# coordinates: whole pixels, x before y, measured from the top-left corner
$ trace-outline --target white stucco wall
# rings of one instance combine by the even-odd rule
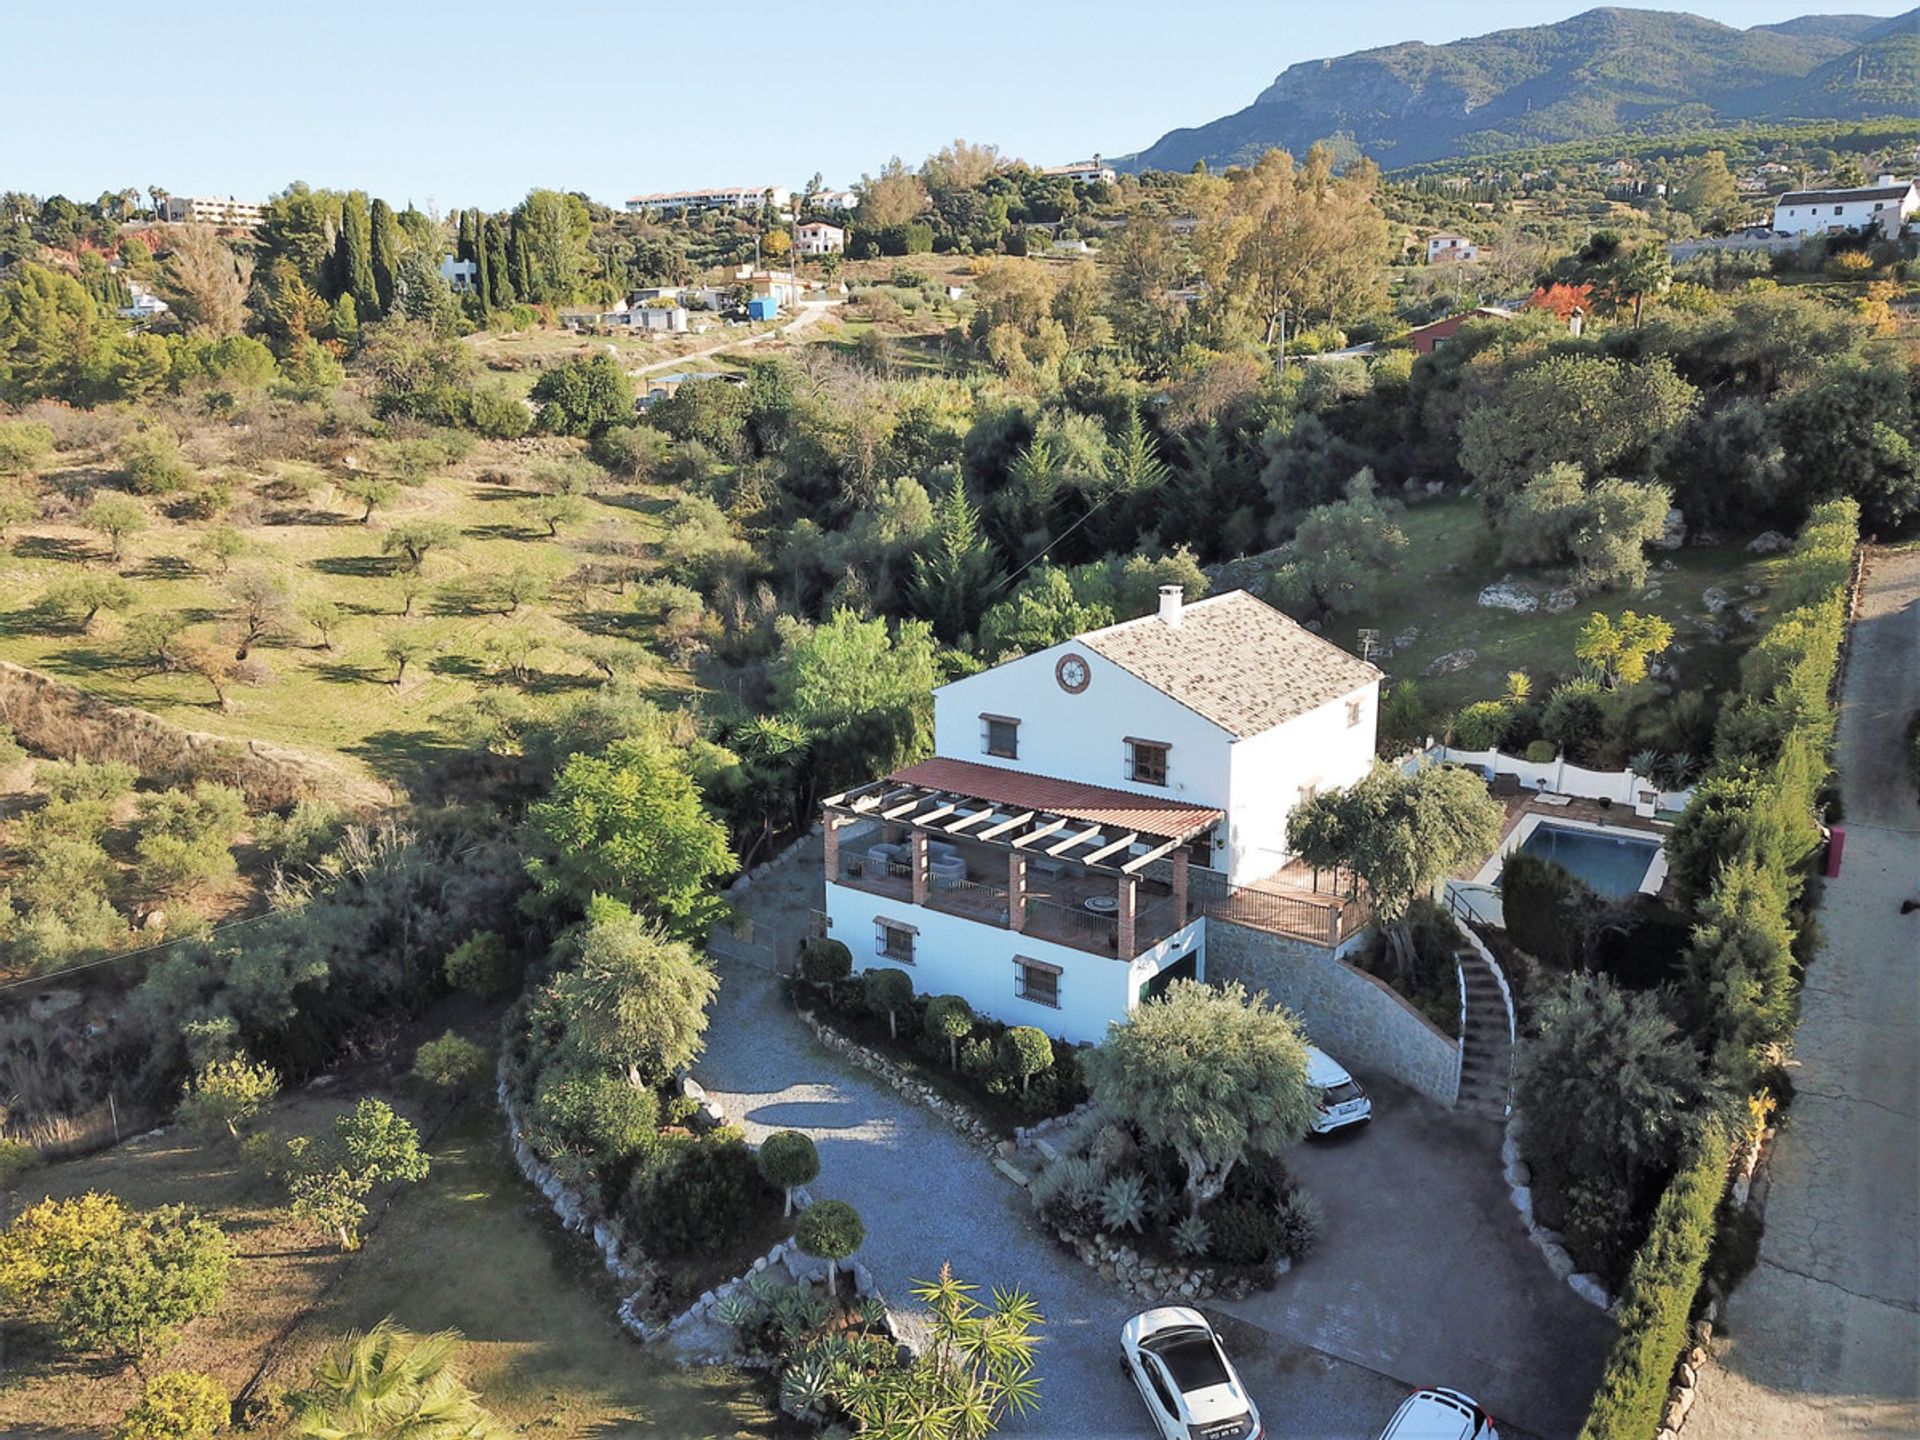
[[[1225,870],[1234,884],[1268,875],[1285,862],[1285,823],[1304,784],[1324,790],[1352,783],[1365,774],[1373,761],[1377,725],[1378,681],[1260,735],[1239,739],[1092,650],[1069,641],[942,687],[935,692],[935,752],[941,756],[1220,808],[1227,812],[1226,847],[1215,849],[1214,868]],[[1127,778],[1127,737],[1168,742],[1168,785],[1138,785]],[[1020,720],[1018,756],[1013,760],[985,754],[981,718],[986,713]],[[1086,660],[1091,679],[1083,692],[1071,695],[1055,681],[1056,663],[1069,651]],[[1348,701],[1360,701],[1360,724],[1347,725]]]
[[[1376,741],[1378,681],[1263,734],[1239,741],[1231,747],[1228,878],[1239,885],[1272,873],[1287,860],[1286,823],[1303,787],[1310,785],[1322,792],[1352,784],[1367,774],[1373,762]],[[1347,725],[1348,702],[1360,702],[1359,724]]]
[[[1906,197],[1892,200],[1859,200],[1813,204],[1775,205],[1772,227],[1776,232],[1788,234],[1823,234],[1832,229],[1855,229],[1870,226],[1881,228],[1890,234],[1913,215],[1917,207],[1911,189]]]
[[[1141,987],[1163,969],[1204,945],[1206,919],[1196,920],[1129,963],[830,882],[825,888],[829,935],[849,946],[856,974],[881,965],[905,970],[919,994],[960,994],[979,1012],[1010,1024],[1032,1025],[1070,1043],[1100,1043],[1110,1022],[1124,1020],[1135,1006]],[[1058,1008],[1022,999],[1017,994],[1016,955],[1060,966]],[[878,953],[874,920],[877,915],[917,929],[914,964],[906,965]]]

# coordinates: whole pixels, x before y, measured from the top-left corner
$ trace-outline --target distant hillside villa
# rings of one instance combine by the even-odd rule
[[[1118,178],[1113,167],[1103,162],[1100,156],[1096,155],[1091,159],[1046,167],[1040,172],[1043,176],[1054,178],[1064,178],[1079,184],[1102,183],[1113,184]]]
[[[709,209],[754,210],[766,203],[783,210],[790,202],[793,192],[786,186],[724,186],[705,189],[633,195],[625,203],[625,209],[632,213],[656,210],[672,212]]]
[[[827,933],[850,947],[856,971],[897,964],[923,993],[958,993],[984,1013],[1075,1041],[1092,1041],[1177,977],[1205,978],[1208,916],[1249,894],[1269,917],[1287,904],[1298,921],[1256,923],[1334,950],[1343,942],[1341,902],[1259,889],[1287,864],[1286,821],[1296,804],[1362,777],[1373,762],[1380,672],[1242,591],[1184,605],[1179,586],[1163,587],[1158,614],[1104,628],[946,685],[935,691],[935,756],[824,802]]]
[[[1872,229],[1892,238],[1920,209],[1920,183],[1898,181],[1892,174],[1882,174],[1874,187],[1784,193],[1775,202],[1772,225],[1774,232],[1791,235]]]

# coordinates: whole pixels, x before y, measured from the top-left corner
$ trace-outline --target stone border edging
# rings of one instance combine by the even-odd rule
[[[1601,1310],[1611,1312],[1616,1302],[1597,1274],[1574,1271],[1574,1261],[1560,1233],[1539,1225],[1533,1214],[1530,1167],[1520,1154],[1517,1127],[1510,1119],[1505,1129],[1501,1150],[1504,1177],[1509,1187],[1511,1203],[1521,1219],[1530,1240],[1539,1250],[1556,1279],[1564,1282],[1583,1300]]]
[[[1000,1137],[963,1105],[943,1098],[930,1086],[913,1077],[902,1066],[873,1049],[847,1037],[820,1019],[811,1010],[796,1007],[796,1013],[822,1045],[884,1081],[899,1094],[943,1119],[959,1134],[979,1147],[993,1158],[999,1158]]]
[[[1657,1440],[1674,1440],[1685,1425],[1696,1398],[1700,1375],[1710,1361],[1709,1346],[1724,1298],[1709,1285],[1709,1296],[1700,1318],[1691,1323],[1688,1348],[1676,1361],[1674,1377]],[[1755,1140],[1742,1139],[1734,1158],[1729,1193],[1734,1206],[1763,1217],[1769,1184],[1764,1174],[1756,1176],[1770,1154],[1776,1130],[1769,1125]]]

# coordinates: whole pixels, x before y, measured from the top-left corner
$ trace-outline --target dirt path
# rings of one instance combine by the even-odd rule
[[[796,317],[784,326],[711,346],[668,359],[654,362],[629,370],[627,374],[636,376],[683,367],[692,361],[744,348],[778,338],[790,338],[801,333],[827,316],[837,307],[837,302],[803,302]]]
[[[1920,893],[1920,813],[1903,755],[1905,727],[1920,704],[1920,545],[1873,552],[1863,591],[1842,700],[1839,749],[1847,832],[1842,875],[1824,885],[1818,920],[1826,942],[1804,979],[1794,1107],[1775,1151],[1760,1264],[1733,1295],[1687,1431],[1690,1440],[1726,1440],[1750,1436],[1909,1436],[1920,1432],[1920,985],[1920,913],[1900,915],[1900,901]]]

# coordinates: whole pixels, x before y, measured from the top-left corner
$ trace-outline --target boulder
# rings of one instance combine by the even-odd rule
[[[1540,1248],[1549,1268],[1557,1280],[1568,1281],[1574,1272],[1574,1263],[1568,1251],[1558,1244],[1544,1244]]]
[[[1576,607],[1579,603],[1579,594],[1570,587],[1562,587],[1549,592],[1543,603],[1547,613],[1564,613]]]
[[[1791,538],[1776,530],[1767,530],[1754,538],[1746,547],[1749,553],[1761,555],[1775,554],[1787,550],[1792,544]]]
[[[1456,673],[1472,666],[1477,660],[1477,651],[1470,647],[1449,652],[1437,658],[1426,667],[1425,674],[1429,676]]]
[[[1531,589],[1509,577],[1483,588],[1477,597],[1477,604],[1483,607],[1506,610],[1516,613],[1530,613],[1538,610],[1541,605],[1540,597]]]
[[[1719,587],[1707,587],[1702,594],[1702,602],[1709,613],[1717,615],[1727,608],[1731,602],[1728,593]]]
[[[1514,1185],[1510,1192],[1512,1203],[1530,1230],[1534,1223],[1530,1187],[1522,1185]]]
[[[1606,1309],[1610,1302],[1610,1298],[1604,1284],[1597,1275],[1590,1273],[1579,1273],[1570,1276],[1567,1283],[1572,1290],[1584,1300],[1600,1309]]]
[[[1097,1132],[1089,1148],[1089,1155],[1108,1174],[1127,1169],[1138,1156],[1138,1146],[1129,1132],[1118,1124],[1107,1124]]]
[[[1648,542],[1654,548],[1662,550],[1673,550],[1681,548],[1685,543],[1687,536],[1687,525],[1682,511],[1677,507],[1670,507],[1664,518],[1662,534]]]

